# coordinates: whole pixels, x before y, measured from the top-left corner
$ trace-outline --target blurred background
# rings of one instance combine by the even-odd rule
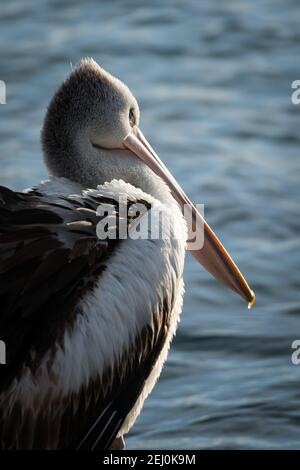
[[[0,184],[19,190],[34,184],[47,175],[42,159],[39,139],[41,126],[47,104],[55,89],[82,57],[91,56],[101,65],[126,83],[138,98],[142,112],[142,130],[194,202],[205,204],[206,217],[245,274],[257,297],[255,308],[250,312],[238,297],[217,283],[188,254],[185,271],[186,295],[180,327],[161,378],[127,440],[127,448],[164,449],[223,449],[300,448],[300,367],[291,363],[292,341],[300,338],[300,206],[299,107],[291,103],[291,83],[300,78],[300,3],[296,0],[197,0],[173,1],[159,0],[81,1],[11,0],[0,4],[0,79],[7,83],[7,105],[0,105]]]

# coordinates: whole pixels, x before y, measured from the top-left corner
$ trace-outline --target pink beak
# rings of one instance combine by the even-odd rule
[[[191,217],[192,223],[190,224],[188,220],[188,240],[187,247],[195,258],[218,280],[222,282],[237,293],[248,302],[248,307],[251,308],[255,300],[255,294],[250,288],[242,274],[213,231],[199,212],[183,191],[152,148],[140,130],[138,129],[128,134],[123,141],[123,145],[134,153],[142,160],[160,177],[164,180],[169,187],[174,198],[180,206],[186,217],[187,211]],[[191,240],[195,239],[195,234],[200,231],[199,238],[203,240],[201,248],[195,249]]]

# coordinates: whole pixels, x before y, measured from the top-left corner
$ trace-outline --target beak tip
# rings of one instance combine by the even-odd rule
[[[250,292],[250,300],[248,302],[248,309],[250,310],[253,306],[255,302],[255,294],[251,289]]]

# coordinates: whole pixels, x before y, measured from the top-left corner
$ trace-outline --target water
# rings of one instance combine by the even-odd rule
[[[300,448],[300,368],[291,363],[291,342],[300,338],[300,279],[299,274],[300,252],[299,122],[300,108],[291,104],[291,82],[300,78],[299,62],[300,44],[300,9],[298,0],[206,1],[101,1],[31,1],[11,0],[1,4],[0,23],[0,78],[7,83],[7,105],[0,105],[0,183],[19,190],[37,182],[47,174],[41,159],[39,134],[47,103],[57,86],[70,70],[70,63],[76,64],[82,56],[93,56],[99,63],[128,84],[141,103],[143,131],[194,201],[205,204],[207,218],[240,266],[257,296],[256,306],[250,313],[239,298],[218,284],[188,255],[185,270],[186,293],[181,325],[162,376],[127,440],[128,448],[226,449],[231,448]]]

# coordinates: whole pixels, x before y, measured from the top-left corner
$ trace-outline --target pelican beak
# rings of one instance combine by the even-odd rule
[[[255,302],[255,294],[250,288],[245,279],[230,256],[206,221],[181,188],[150,145],[140,130],[137,129],[127,135],[123,141],[124,147],[130,149],[133,153],[147,164],[156,174],[164,180],[169,187],[174,198],[180,206],[187,221],[188,229],[188,236],[187,247],[195,258],[218,280],[226,285],[247,301],[249,309]],[[201,240],[200,246],[195,240]]]

